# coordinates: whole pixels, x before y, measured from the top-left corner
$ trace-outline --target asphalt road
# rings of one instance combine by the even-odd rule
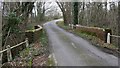
[[[87,41],[80,37],[78,37],[74,35],[71,33],[67,32],[64,30],[60,28],[56,25],[56,21],[59,21],[57,20],[53,20],[55,21],[46,22],[48,23],[44,24],[44,28],[46,29],[49,39],[50,45],[52,47],[52,51],[54,56],[55,62],[56,62],[58,66],[117,66],[118,64],[118,58],[112,55],[106,53],[100,50],[96,47],[91,44]]]

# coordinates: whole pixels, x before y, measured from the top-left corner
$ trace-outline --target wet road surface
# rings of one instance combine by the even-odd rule
[[[57,20],[53,20],[55,21],[46,22],[48,23],[44,24],[44,28],[46,29],[49,39],[50,45],[52,47],[52,51],[55,58],[55,60],[58,66],[117,66],[118,64],[118,58],[112,55],[106,53],[100,50],[91,44],[87,41],[80,37],[78,37],[74,35],[71,33],[67,32],[64,30],[60,28],[56,25],[56,21],[59,21]]]

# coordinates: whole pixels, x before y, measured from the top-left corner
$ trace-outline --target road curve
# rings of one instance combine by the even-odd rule
[[[100,50],[91,44],[87,41],[80,37],[78,37],[74,35],[71,33],[67,32],[64,30],[60,28],[56,25],[56,21],[59,21],[57,20],[53,20],[55,21],[46,22],[48,23],[44,24],[44,28],[46,29],[49,39],[50,43],[50,46],[52,46],[52,51],[54,55],[57,62],[57,65],[60,66],[117,66],[118,64],[118,58],[112,55],[106,53]]]

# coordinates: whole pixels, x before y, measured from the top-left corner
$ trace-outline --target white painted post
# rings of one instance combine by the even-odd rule
[[[12,61],[12,56],[11,52],[10,45],[8,45],[6,46],[7,50],[7,56],[8,62],[11,61]]]
[[[72,23],[71,26],[73,30],[74,25]]]
[[[110,43],[110,33],[108,33],[107,36],[107,43],[111,44]]]
[[[69,27],[71,27],[71,24],[69,24]]]
[[[26,49],[29,45],[28,38],[26,38]]]

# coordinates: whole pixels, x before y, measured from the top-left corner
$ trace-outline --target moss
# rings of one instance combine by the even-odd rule
[[[48,57],[47,63],[46,61],[47,66],[54,66],[55,64],[55,63],[52,57],[50,57],[49,59]]]
[[[28,63],[30,67],[31,68],[32,68],[32,59],[30,59]]]
[[[37,24],[34,23],[29,23],[31,24],[27,24],[26,28],[27,26],[27,30],[34,30],[34,26]]]
[[[84,33],[92,36],[97,36],[96,33],[92,32],[82,31],[80,31],[80,33]]]

